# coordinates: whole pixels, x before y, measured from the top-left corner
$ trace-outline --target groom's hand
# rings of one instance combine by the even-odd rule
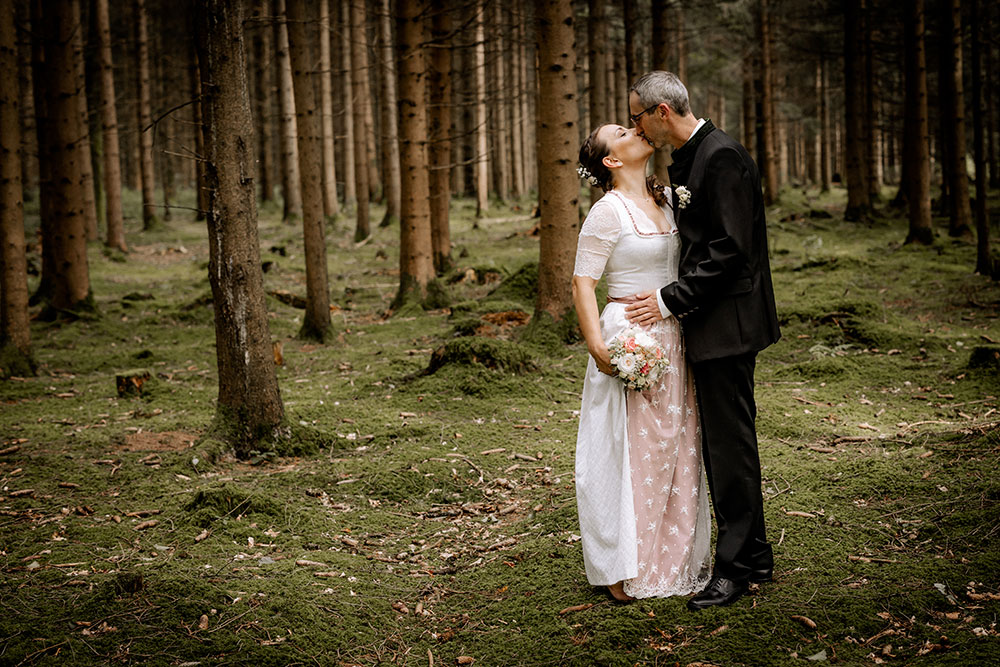
[[[630,323],[644,326],[648,326],[663,319],[656,296],[656,293],[652,291],[638,294],[636,296],[637,301],[627,306],[625,310],[626,316]]]

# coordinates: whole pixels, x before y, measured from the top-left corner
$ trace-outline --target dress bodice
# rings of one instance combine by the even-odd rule
[[[574,274],[598,279],[606,275],[609,297],[621,298],[641,292],[658,289],[677,279],[680,250],[680,240],[670,206],[660,207],[667,221],[667,232],[660,231],[651,219],[636,204],[616,191],[610,191],[593,205],[580,230]]]

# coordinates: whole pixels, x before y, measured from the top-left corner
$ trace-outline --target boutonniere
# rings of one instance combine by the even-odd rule
[[[686,208],[691,198],[691,191],[681,184],[675,188],[675,192],[677,199],[677,205],[680,210]]]

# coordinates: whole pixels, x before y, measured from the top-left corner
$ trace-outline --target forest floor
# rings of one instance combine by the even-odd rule
[[[777,561],[775,578],[729,608],[690,613],[683,597],[614,605],[584,577],[573,484],[573,459],[586,351],[584,344],[494,347],[498,368],[459,359],[425,375],[432,351],[463,333],[498,342],[514,341],[533,305],[530,275],[517,269],[538,258],[528,210],[496,205],[475,227],[472,202],[457,199],[452,209],[456,270],[448,286],[455,308],[384,316],[397,287],[398,228],[377,229],[371,241],[356,247],[349,218],[329,224],[328,240],[335,335],[327,346],[295,339],[304,312],[268,296],[272,337],[283,344],[279,381],[289,421],[320,431],[328,444],[317,454],[288,458],[261,451],[250,463],[220,455],[205,434],[213,418],[217,383],[204,225],[177,214],[157,232],[139,233],[132,223],[127,256],[90,246],[91,279],[100,317],[68,323],[32,323],[39,375],[0,383],[0,664],[325,665],[742,665],[1000,665],[1000,478],[996,473],[1000,442],[1000,284],[973,274],[975,247],[941,236],[931,248],[904,246],[905,221],[843,222],[843,195],[789,192],[769,214],[773,272],[784,338],[758,357],[757,390],[766,518]],[[267,205],[260,216],[266,289],[304,295],[302,232]],[[152,371],[141,398],[117,398],[115,375],[138,368]],[[520,351],[531,363],[502,366]]]

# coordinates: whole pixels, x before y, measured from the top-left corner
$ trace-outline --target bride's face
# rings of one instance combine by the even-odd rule
[[[608,155],[605,159],[605,163],[610,168],[617,166],[627,166],[635,164],[643,164],[647,161],[654,150],[653,146],[643,137],[638,134],[635,128],[626,128],[619,125],[610,124],[602,127],[599,131],[597,137],[608,149]],[[608,164],[609,159],[615,164]]]

